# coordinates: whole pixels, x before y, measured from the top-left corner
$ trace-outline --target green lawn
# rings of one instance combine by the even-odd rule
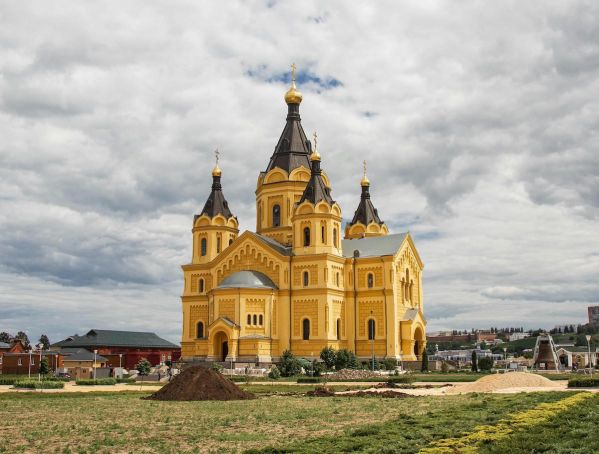
[[[438,439],[459,436],[481,424],[492,424],[509,415],[533,408],[541,403],[559,401],[574,394],[557,392],[510,395],[485,395],[481,394],[397,399],[384,399],[377,397],[359,397],[309,398],[299,393],[296,386],[280,384],[273,387],[266,385],[250,385],[251,391],[290,392],[294,394],[277,396],[260,394],[257,400],[226,402],[163,402],[140,400],[148,392],[72,393],[52,394],[18,393],[0,393],[0,452],[61,452],[66,453],[121,452],[241,452],[248,450],[267,452],[416,452]],[[535,427],[534,433],[540,443],[554,443],[565,448],[575,442],[577,447],[585,433],[595,429],[599,399],[597,395],[575,408],[569,408],[554,418],[560,420],[560,431],[556,431],[551,420],[549,428]],[[531,438],[514,432],[506,442],[510,453],[530,452]],[[312,387],[302,387],[303,392]]]

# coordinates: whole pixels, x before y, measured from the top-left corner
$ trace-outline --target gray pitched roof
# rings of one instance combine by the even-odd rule
[[[348,239],[342,240],[342,246],[344,257],[353,257],[355,249],[359,251],[359,257],[385,256],[390,255],[394,255],[399,249],[407,235],[407,231],[403,233],[386,235],[387,236],[368,237],[350,240]]]
[[[271,238],[253,232],[249,232],[254,235],[259,239],[274,249],[281,254],[287,256],[292,256],[292,248],[284,246],[279,243]]]
[[[86,349],[82,348],[61,348],[58,352],[64,356],[63,361],[94,361],[94,353]],[[96,362],[103,362],[108,359],[100,355],[96,355]]]
[[[1,342],[0,343],[0,349],[6,349],[11,347],[11,345],[7,343]]]
[[[149,348],[179,348],[179,346],[159,337],[155,333],[147,332],[116,331],[112,330],[102,330],[92,329],[86,334],[82,336],[75,335],[52,345],[54,347],[81,347],[85,348],[94,347],[126,347]]]

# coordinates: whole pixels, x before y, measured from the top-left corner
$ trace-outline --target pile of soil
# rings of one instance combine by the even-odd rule
[[[312,391],[308,391],[305,395],[312,397],[330,397],[335,396],[335,392],[325,387],[317,387]]]
[[[454,394],[474,392],[490,392],[514,388],[553,388],[560,387],[560,385],[542,376],[536,374],[523,372],[508,372],[510,373],[487,375],[472,383],[463,383],[455,386],[447,392]]]
[[[151,395],[147,399],[167,401],[193,401],[214,400],[218,401],[254,399],[256,395],[242,390],[232,382],[219,373],[205,366],[193,366],[185,369],[179,374],[175,376],[172,380],[158,391]]]
[[[351,394],[345,394],[350,397],[357,396],[357,397],[364,396],[377,396],[385,398],[402,398],[415,397],[415,396],[405,393],[388,390],[383,391],[365,390],[361,390]]]
[[[381,381],[388,377],[382,377],[367,370],[341,369],[333,374],[327,376],[328,381],[344,380],[353,379],[358,379],[376,377],[381,377]]]

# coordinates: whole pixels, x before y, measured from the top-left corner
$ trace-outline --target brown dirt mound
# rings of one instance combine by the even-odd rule
[[[220,401],[233,400],[244,400],[256,398],[254,394],[242,390],[232,382],[217,372],[207,367],[201,366],[193,366],[185,369],[162,388],[146,399],[169,401],[191,401],[214,400]]]
[[[309,391],[305,394],[308,396],[315,397],[332,397],[336,396],[343,397],[355,397],[372,396],[376,396],[384,398],[398,398],[415,397],[411,395],[406,393],[405,393],[388,390],[381,391],[369,390],[362,390],[353,392],[349,392],[338,394],[328,388],[324,387],[317,387],[314,391]]]
[[[316,397],[328,397],[335,396],[335,392],[325,387],[317,387],[312,391],[308,391],[306,394],[307,396]]]
[[[560,387],[560,385],[544,377],[533,373],[519,372],[511,372],[503,374],[494,374],[485,376],[475,382],[459,384],[447,391],[450,393],[491,392],[505,389],[516,388],[551,388]]]

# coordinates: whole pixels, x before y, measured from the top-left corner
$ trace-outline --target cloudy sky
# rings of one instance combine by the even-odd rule
[[[92,328],[150,330],[177,342],[180,330],[181,265],[190,259],[192,216],[201,209],[209,191],[213,149],[221,149],[224,191],[244,230],[255,228],[254,191],[258,173],[264,169],[284,125],[286,110],[283,98],[292,61],[299,67],[303,125],[308,134],[317,129],[323,164],[347,219],[357,206],[362,158],[368,159],[374,204],[393,232],[411,231],[425,263],[425,313],[431,330],[495,326],[551,327],[560,322],[584,322],[588,305],[599,301],[599,2],[545,1],[282,2],[274,1],[183,2],[20,2],[0,1],[0,331],[26,330],[32,338],[46,331],[53,340]]]

